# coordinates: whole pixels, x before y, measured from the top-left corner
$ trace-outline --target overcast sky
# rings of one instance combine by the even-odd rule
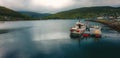
[[[4,6],[11,9],[18,11],[29,11],[41,13],[54,13],[67,10],[77,8],[83,7],[98,6],[120,6],[120,0],[0,0],[0,6]]]

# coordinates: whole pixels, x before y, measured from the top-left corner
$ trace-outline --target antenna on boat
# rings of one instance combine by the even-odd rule
[[[79,20],[80,23],[80,17],[78,15],[77,19]]]

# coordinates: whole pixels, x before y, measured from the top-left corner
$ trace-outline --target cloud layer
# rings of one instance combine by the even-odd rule
[[[119,0],[0,0],[0,5],[3,6],[4,6],[17,11],[30,11],[42,13],[54,13],[67,10],[81,7],[97,6],[120,6],[120,4]]]

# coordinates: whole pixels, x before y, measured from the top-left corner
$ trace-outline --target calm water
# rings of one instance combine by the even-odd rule
[[[0,58],[120,58],[120,34],[117,32],[103,25],[103,37],[99,39],[97,38],[90,38],[78,40],[72,39],[69,36],[70,33],[69,30],[75,23],[78,20],[45,20],[47,21],[42,20],[40,21],[28,21],[10,22],[0,23]],[[92,25],[97,24],[97,25],[101,25],[102,24],[91,22],[88,24]]]

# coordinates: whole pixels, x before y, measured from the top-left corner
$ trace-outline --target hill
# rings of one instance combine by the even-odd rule
[[[61,12],[51,15],[47,17],[44,18],[51,19],[69,19],[72,18],[70,19],[78,17],[83,18],[93,18],[98,16],[109,15],[120,15],[120,10],[119,12],[120,8],[120,7],[116,7],[104,6],[99,6],[95,7],[86,7],[75,9],[70,10]]]
[[[0,20],[7,20],[7,19],[10,20],[18,20],[16,19],[14,18],[30,18],[30,17],[19,13],[15,11],[5,7],[0,6]],[[19,19],[22,20],[24,19]],[[9,18],[10,19],[8,19],[8,18]]]
[[[20,13],[24,15],[27,15],[33,18],[42,18],[50,15],[51,14],[45,13],[38,13],[34,12],[22,11],[17,11]]]

